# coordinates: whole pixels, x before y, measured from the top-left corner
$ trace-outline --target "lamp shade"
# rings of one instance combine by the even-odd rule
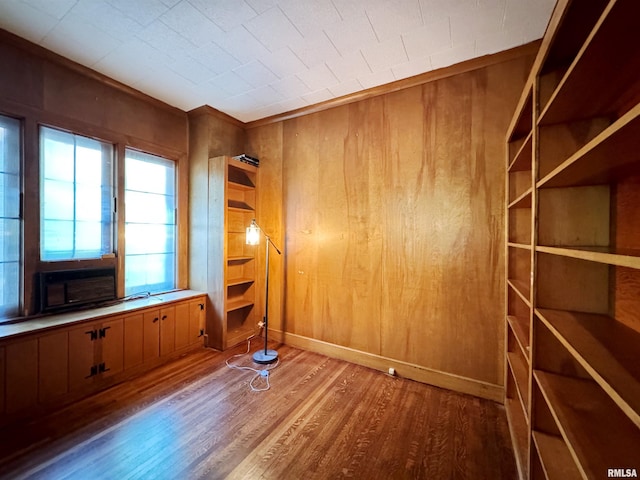
[[[246,244],[251,245],[259,245],[260,232],[259,227],[253,219],[250,226],[246,228]]]

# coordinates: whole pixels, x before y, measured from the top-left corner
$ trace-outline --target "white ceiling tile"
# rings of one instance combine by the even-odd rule
[[[279,78],[259,60],[254,60],[235,69],[234,72],[253,87],[256,88],[272,83]]]
[[[59,20],[63,18],[71,9],[78,0],[57,0],[53,1],[49,0],[22,0],[22,2],[42,12]]]
[[[274,7],[254,18],[245,24],[250,33],[256,37],[269,51],[274,51],[302,40],[302,35],[289,20],[278,7]]]
[[[118,47],[121,42],[101,31],[83,21],[82,17],[72,14],[68,14],[47,34],[42,43],[45,47],[81,64],[92,66],[110,52]],[[85,41],[88,38],[92,38],[90,42]]]
[[[496,33],[504,28],[504,9],[500,7],[487,10],[485,15],[481,15],[477,9],[471,10],[463,14],[450,16],[451,28],[451,33],[452,45],[454,46],[474,41],[475,38],[486,36]]]
[[[306,37],[301,41],[295,43],[289,46],[294,52],[303,62],[309,68],[333,59],[340,55],[333,44],[324,32],[312,37]]]
[[[410,77],[424,73],[433,70],[432,62],[430,57],[424,57],[420,58],[416,58],[406,63],[397,66],[392,69],[395,76],[398,80]]]
[[[360,51],[358,51],[336,59],[326,64],[336,77],[342,83],[372,72],[365,60]]]
[[[339,81],[329,68],[323,63],[304,71],[299,72],[296,76],[299,78],[313,91],[321,90],[339,83]]]
[[[223,32],[220,28],[201,12],[194,7],[187,1],[182,1],[159,18],[162,22],[197,46],[208,43],[216,37],[221,35]]]
[[[128,42],[132,35],[137,32],[142,28],[141,24],[136,21],[119,10],[115,9],[105,0],[79,0],[73,9],[73,13],[83,18],[86,23],[93,25],[112,36],[124,42]]]
[[[423,58],[439,51],[450,48],[452,44],[450,34],[450,29],[449,18],[445,19],[425,25],[407,32],[402,35],[403,42],[408,55],[411,60]]]
[[[188,0],[194,7],[200,11],[220,27],[223,31],[230,31],[248,21],[256,16],[256,12],[243,0]]]
[[[148,25],[157,19],[170,8],[159,0],[138,0],[134,1],[128,0],[107,0],[111,5],[139,23],[144,26]]]
[[[165,102],[169,104],[186,111],[191,110],[198,105],[193,105],[194,99],[191,95],[186,95],[192,86],[185,78],[175,73],[168,68],[159,68],[157,69],[148,69],[144,78],[132,87],[139,89],[142,85],[146,94],[156,97],[162,94]]]
[[[362,53],[368,65],[373,72],[381,71],[389,68],[401,63],[409,61],[404,46],[399,36],[383,42],[374,44],[362,49]]]
[[[161,0],[161,2],[165,5],[170,8],[183,1],[184,0]]]
[[[223,34],[215,38],[214,42],[231,55],[237,59],[242,63],[247,63],[255,59],[259,59],[270,53],[260,42],[243,27],[239,27]]]
[[[207,84],[214,90],[219,91],[224,93],[226,97],[239,95],[252,89],[252,86],[233,71],[228,71],[211,79]]]
[[[215,76],[215,72],[205,66],[190,56],[183,56],[172,62],[168,65],[171,70],[187,79],[197,85],[205,83]]]
[[[357,79],[363,88],[367,89],[386,84],[395,81],[396,77],[391,69],[387,69],[380,71],[360,76]]]
[[[325,88],[326,89],[321,89],[310,93],[303,96],[302,98],[306,101],[311,105],[323,102],[334,98],[333,94],[329,90]]]
[[[195,59],[217,74],[234,69],[240,66],[241,64],[238,60],[213,42],[209,42],[203,44],[195,50],[190,51],[190,55]]]
[[[252,7],[254,11],[258,14],[262,13],[278,4],[278,0],[245,0],[248,5]]]
[[[469,43],[460,45],[431,55],[431,62],[433,69],[437,69],[441,68],[465,61],[474,57],[475,49],[475,42],[471,42]]]
[[[420,8],[418,0],[397,0],[395,1],[386,3],[384,7],[379,7],[371,9],[367,8],[367,15],[372,25],[377,37],[381,42],[389,39],[398,37],[404,32],[422,25],[422,20]]]
[[[285,97],[282,93],[277,91],[268,85],[252,90],[247,93],[255,99],[255,106],[262,107],[283,101]]]
[[[350,0],[332,0],[332,1],[338,12],[340,16],[343,20],[350,19],[356,17],[361,17],[365,15],[365,9],[367,5],[367,2],[361,2]]]
[[[341,83],[330,88],[329,89],[332,95],[337,98],[359,91],[363,89],[362,85],[359,83],[357,79],[353,79],[346,82]]]
[[[421,8],[424,23],[427,24],[444,18],[449,16],[463,14],[469,12],[477,6],[477,0],[420,0]]]
[[[363,46],[377,41],[374,31],[367,17],[362,16],[344,20],[325,29],[325,31],[329,38],[342,56],[346,55],[358,50]]]
[[[331,0],[280,0],[279,5],[282,11],[304,37],[314,36],[322,32],[323,28],[338,22],[342,19]]]
[[[525,0],[507,0],[505,7],[505,17],[504,22],[505,28],[510,29],[518,28],[522,30],[526,41],[534,40],[540,38],[544,33],[546,25],[555,5],[555,0],[540,0],[533,5],[529,2]]]
[[[49,31],[58,23],[58,19],[44,12],[38,10],[17,0],[12,0],[9,2],[0,2],[0,27],[30,41],[39,44]]]
[[[520,30],[502,30],[493,34],[478,38],[475,41],[476,46],[475,51],[476,56],[481,56],[496,53],[505,49],[512,48],[523,44],[523,32]]]
[[[293,52],[289,47],[286,47],[264,56],[260,59],[268,68],[274,72],[277,72],[277,76],[281,78],[294,74],[306,68],[304,64]]]
[[[278,80],[270,85],[270,86],[285,96],[285,98],[298,97],[310,92],[310,88],[301,80],[296,76],[291,76]]]
[[[191,42],[160,21],[155,21],[140,31],[137,36],[155,48],[161,51],[175,59],[188,54],[194,47]]]

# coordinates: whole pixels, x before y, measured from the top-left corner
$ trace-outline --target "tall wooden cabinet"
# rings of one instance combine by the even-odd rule
[[[207,327],[208,345],[222,351],[243,341],[254,333],[257,323],[255,303],[256,299],[256,269],[255,246],[245,244],[246,229],[256,216],[256,200],[257,168],[227,156],[209,158],[206,178],[197,178],[199,197],[192,196],[191,262],[190,287],[207,292],[210,304],[207,310]]]
[[[505,404],[520,477],[536,479],[607,478],[611,473],[640,474],[640,39],[637,32],[640,4],[637,0],[559,0],[507,135],[506,321]]]

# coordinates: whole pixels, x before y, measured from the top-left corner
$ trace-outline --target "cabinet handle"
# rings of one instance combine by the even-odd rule
[[[167,315],[163,315],[162,318],[163,322],[165,319],[166,321]]]
[[[106,330],[110,329],[112,327],[103,327],[99,332],[99,338],[105,338],[106,336]]]
[[[84,378],[86,379],[90,378],[98,374],[98,366],[96,365],[94,365],[90,367],[90,374]]]
[[[99,373],[103,373],[110,370],[109,368],[106,368],[106,365],[104,361],[103,363],[99,364],[98,367],[98,371]]]
[[[85,334],[90,335],[90,340],[92,341],[97,339],[98,337],[98,333],[96,329],[95,329],[91,331],[86,331]]]
[[[158,322],[159,318],[157,317],[155,317],[153,321],[153,323],[154,323]]]
[[[204,305],[205,304],[201,303],[199,304],[198,304],[200,308],[201,311],[204,310]]]

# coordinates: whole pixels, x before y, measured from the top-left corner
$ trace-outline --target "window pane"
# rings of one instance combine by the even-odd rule
[[[112,171],[113,146],[100,141],[49,128],[41,127],[41,170],[44,174],[41,184],[41,258],[46,261],[95,258],[113,251],[112,204],[113,200]]]
[[[153,155],[127,150],[125,165],[125,294],[130,295],[138,293],[166,291],[175,288],[175,264],[176,260],[175,249],[175,166],[174,162]]]
[[[0,285],[0,318],[9,318],[19,315],[21,287],[21,275],[20,271],[21,249],[20,189],[20,160],[21,156],[20,139],[20,121],[0,115],[0,274],[2,278]]]

